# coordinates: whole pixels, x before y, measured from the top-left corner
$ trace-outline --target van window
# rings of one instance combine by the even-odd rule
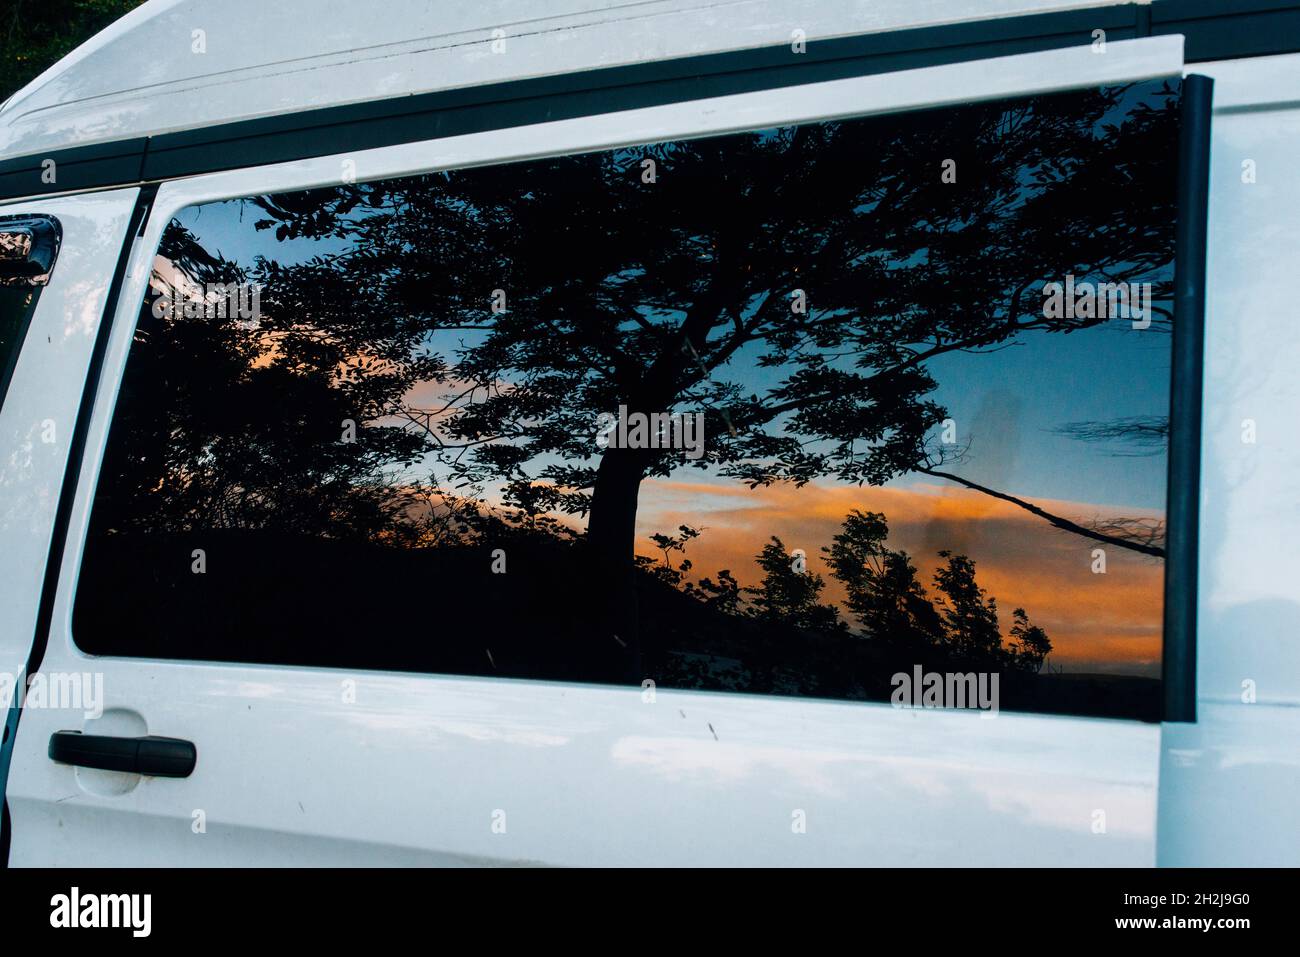
[[[25,335],[35,310],[41,286],[0,284],[0,408],[2,408]]]
[[[37,305],[41,289],[48,283],[61,241],[61,225],[51,216],[2,215],[0,219],[0,408],[2,408],[24,339]]]
[[[211,203],[179,211],[165,230],[126,366],[95,500],[75,607],[74,638],[89,653],[618,683],[925,704],[923,692],[944,675],[974,675],[1000,708],[1158,718],[1159,705],[1179,84],[1151,82],[701,138]]]

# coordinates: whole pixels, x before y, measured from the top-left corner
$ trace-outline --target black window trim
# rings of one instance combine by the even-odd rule
[[[1166,543],[1162,677],[1165,722],[1194,722],[1196,718],[1196,663],[1198,550],[1208,194],[1213,80],[1194,74],[1184,77],[1182,89],[1175,239],[1175,290],[1171,374],[1166,521]]]

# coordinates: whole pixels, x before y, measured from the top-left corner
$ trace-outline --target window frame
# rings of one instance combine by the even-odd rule
[[[534,159],[843,118],[907,112],[1015,96],[1023,96],[1140,80],[1184,77],[1181,36],[1110,42],[1103,57],[1086,46],[974,61],[622,110],[617,95],[610,96],[610,112],[532,125],[510,127],[265,166],[252,166],[161,183],[134,249],[112,316],[102,384],[94,405],[62,570],[58,617],[75,655],[86,657],[72,634],[72,612],[99,474],[133,335],[162,234],[176,213],[190,206],[257,195],[336,185],[350,172],[356,181],[375,181],[443,170],[506,164]],[[1186,105],[1179,161],[1202,157],[1189,175],[1180,177],[1178,237],[1175,272],[1180,311],[1186,304],[1195,329],[1175,336],[1166,512],[1171,539],[1166,566],[1162,648],[1163,720],[1195,721],[1196,502],[1199,490],[1201,355],[1205,244],[1205,168],[1208,164],[1209,80],[1205,82],[1192,110],[1198,118],[1193,130]]]

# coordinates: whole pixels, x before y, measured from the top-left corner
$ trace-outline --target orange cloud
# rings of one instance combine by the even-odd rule
[[[1054,528],[1013,505],[959,487],[928,483],[878,488],[811,483],[799,489],[787,485],[751,490],[739,484],[651,480],[642,487],[638,522],[639,552],[657,554],[646,538],[653,532],[672,532],[682,523],[704,530],[686,551],[697,573],[710,576],[727,567],[743,585],[755,585],[761,576],[753,558],[773,534],[789,549],[801,548],[809,555],[809,567],[827,579],[826,599],[842,601],[843,587],[826,573],[820,549],[829,545],[847,513],[854,508],[884,513],[890,525],[889,547],[908,552],[928,588],[942,548],[965,554],[976,562],[979,582],[998,602],[1006,629],[1013,608],[1024,607],[1033,621],[1046,629],[1055,646],[1050,661],[1069,670],[1097,670],[1144,674],[1158,674],[1162,628],[1163,562],[1118,547],[1106,547],[1106,574],[1093,573],[1093,551],[1100,543]],[[1075,502],[1035,500],[1050,512],[1084,521],[1094,518],[1147,516],[1151,512]]]

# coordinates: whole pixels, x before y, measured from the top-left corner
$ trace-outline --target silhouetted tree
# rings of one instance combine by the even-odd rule
[[[419,539],[416,507],[421,490],[394,482],[391,470],[414,463],[425,451],[423,438],[382,419],[389,400],[430,371],[427,363],[404,361],[380,370],[379,339],[371,327],[347,340],[298,323],[273,307],[258,322],[247,322],[214,298],[200,315],[153,309],[154,296],[144,302],[132,349],[132,374],[125,378],[104,463],[98,515],[112,515],[115,526],[181,531],[194,528],[257,528],[308,532],[339,538]],[[185,288],[171,289],[176,280],[223,286],[249,282],[249,270],[200,248],[189,231],[174,224],[164,234],[159,256],[175,270],[155,277],[155,292],[183,301]],[[356,441],[346,441],[347,422],[356,428]]]
[[[945,562],[933,578],[941,597],[938,606],[931,602],[907,553],[887,548],[888,524],[884,514],[854,510],[849,513],[830,547],[822,549],[833,576],[846,586],[846,607],[855,615],[867,635],[916,654],[936,650],[953,654],[960,660],[989,667],[1011,666],[1024,671],[1037,671],[1052,646],[1045,631],[1031,623],[1023,608],[1015,608],[1010,647],[1005,647],[1000,633],[996,602],[976,582],[975,563],[966,556],[940,551]]]
[[[762,620],[778,622],[800,628],[824,630],[842,630],[844,624],[838,620],[838,611],[834,606],[819,604],[819,597],[825,583],[821,576],[796,565],[803,557],[792,557],[778,537],[772,536],[755,560],[764,573],[760,586],[745,591],[753,595],[753,614]]]
[[[686,578],[692,567],[692,561],[684,557],[685,546],[693,539],[699,536],[699,530],[686,525],[680,525],[677,536],[672,536],[659,533],[651,535],[651,540],[664,556],[660,562],[645,556],[637,556],[638,563],[644,568],[648,568],[657,579],[675,587],[681,586],[692,587]],[[671,556],[674,552],[683,555],[676,567],[672,563]]]
[[[845,585],[847,595],[845,603],[871,637],[915,647],[938,644],[942,635],[942,622],[917,578],[917,571],[906,552],[889,550],[884,544],[889,532],[886,517],[881,513],[853,510],[846,518],[831,547],[822,549],[833,575]]]
[[[1038,672],[1052,647],[1050,640],[1043,629],[1031,624],[1023,608],[1016,608],[1013,612],[1013,625],[1010,631],[1012,660],[1019,669],[1034,673]]]
[[[696,593],[706,606],[726,615],[737,615],[741,613],[741,603],[742,599],[740,585],[729,569],[722,569],[717,574],[717,581],[704,576],[695,586]]]
[[[141,0],[14,0],[0,12],[0,102],[4,102],[18,90],[69,53],[139,5]]]
[[[948,646],[960,656],[973,659],[993,660],[997,658],[1002,644],[995,598],[986,597],[986,592],[975,581],[975,563],[966,556],[943,550],[938,553],[947,563],[935,573],[934,584],[943,597],[941,613],[945,626],[945,640]]]

